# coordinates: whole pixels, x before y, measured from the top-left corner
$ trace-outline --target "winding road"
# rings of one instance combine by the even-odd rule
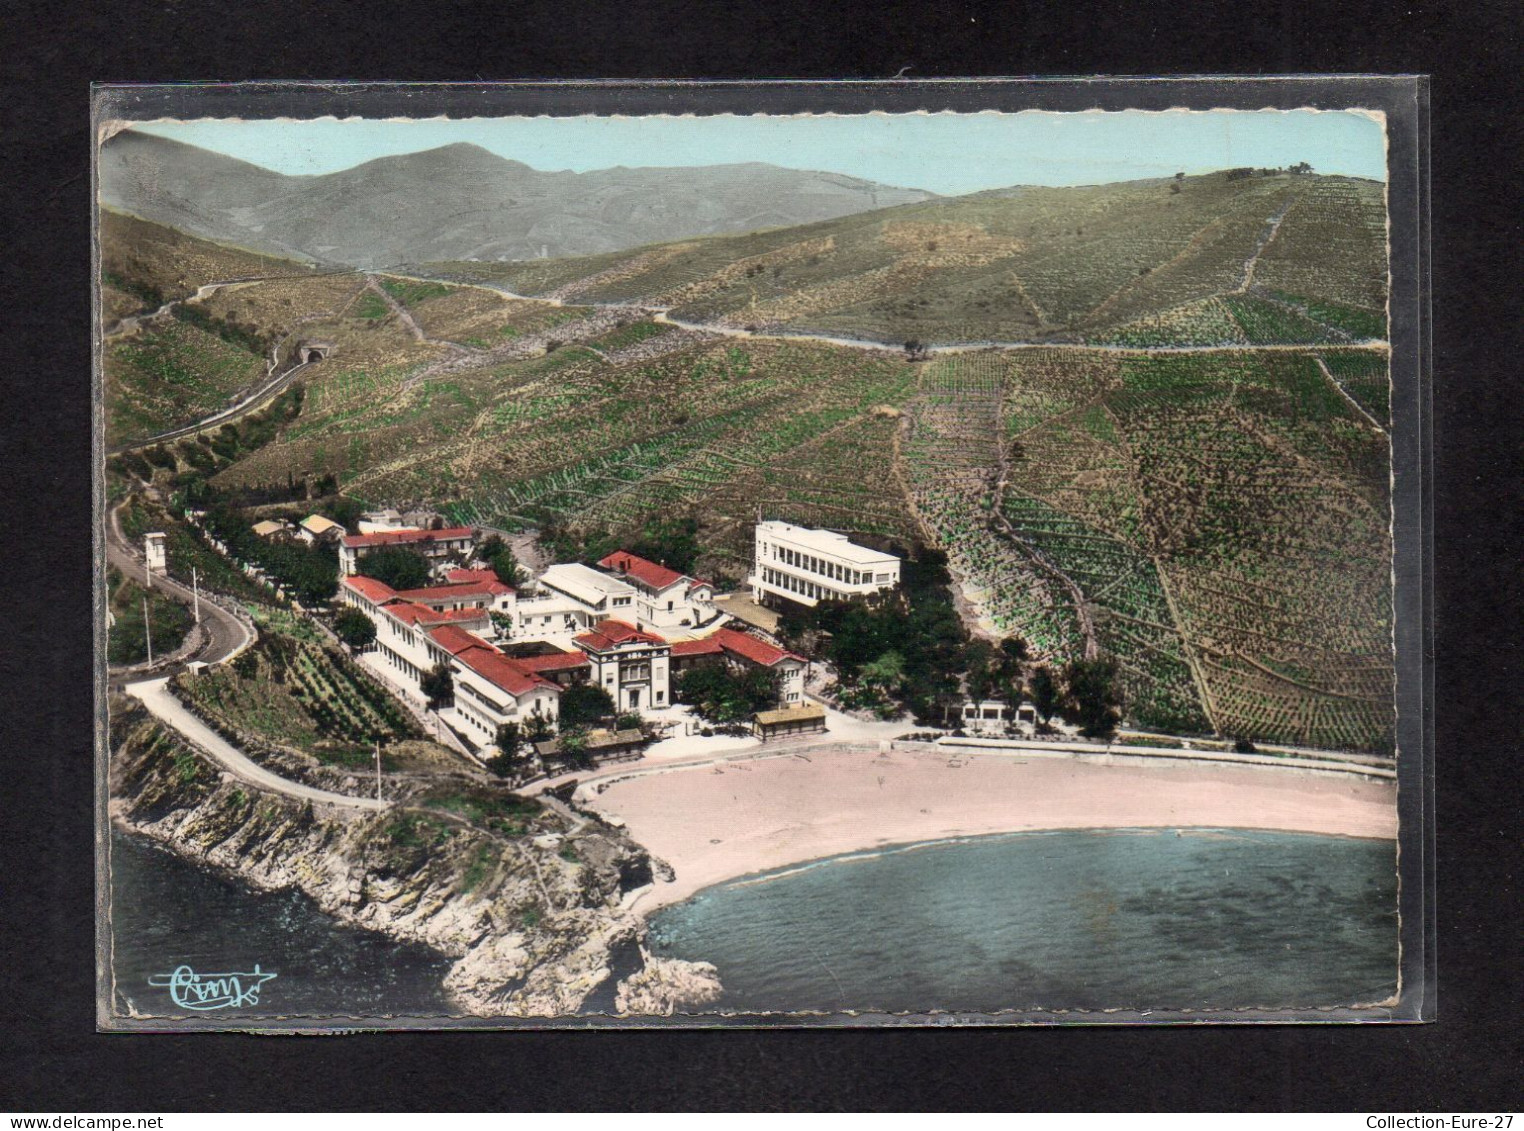
[[[374,798],[352,797],[320,789],[286,779],[260,766],[189,712],[167,689],[168,678],[157,678],[131,684],[126,689],[127,694],[141,701],[151,713],[213,759],[235,777],[255,787],[315,803],[360,810],[380,810],[390,807],[391,802]]]
[[[200,432],[208,428],[233,421],[284,390],[296,376],[316,362],[303,362],[281,373],[274,374],[248,394],[233,404],[201,420],[123,445],[109,451],[107,455],[117,455],[125,452],[138,450]]]
[[[255,640],[255,631],[221,605],[203,596],[199,602],[201,622],[206,632],[206,639],[201,647],[173,670],[192,660],[213,663],[223,662],[239,652]],[[135,553],[120,527],[120,504],[109,512],[105,530],[105,549],[108,562],[135,582],[145,584],[146,565]],[[152,578],[152,586],[186,606],[195,606],[195,594],[192,589],[160,573]]]

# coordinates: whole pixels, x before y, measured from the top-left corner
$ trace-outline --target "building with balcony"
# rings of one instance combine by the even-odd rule
[[[895,588],[900,582],[901,558],[853,543],[843,534],[827,530],[803,527],[780,521],[764,521],[756,525],[754,568],[749,582],[757,603],[788,601],[812,607],[823,600],[848,600]]]
[[[592,629],[575,637],[574,643],[587,657],[589,664],[589,680],[607,690],[619,712],[637,712],[643,709],[660,709],[670,705],[670,668],[671,646],[660,636],[639,630],[629,623],[615,619],[607,619],[597,623]]]

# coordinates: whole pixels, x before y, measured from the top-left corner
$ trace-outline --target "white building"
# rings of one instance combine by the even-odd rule
[[[780,521],[765,521],[756,525],[754,569],[749,582],[759,604],[768,598],[787,600],[811,607],[827,599],[845,600],[894,588],[900,581],[901,558],[852,543],[845,535],[828,530],[803,527]]]
[[[689,576],[620,549],[600,560],[598,565],[635,589],[634,616],[637,629],[657,629],[698,628],[710,624],[723,615],[714,606],[714,588],[711,582]]]
[[[408,599],[375,579],[351,575],[341,580],[340,597],[344,604],[364,612],[375,624],[377,636],[373,651],[365,657],[368,665],[414,704],[424,703],[419,681],[438,664],[445,663],[451,672],[455,691],[452,705],[439,713],[446,722],[484,748],[494,742],[498,727],[510,721],[524,723],[537,715],[554,724],[559,712],[560,683],[501,653],[484,636],[490,632],[490,600],[501,595],[488,592],[485,584],[472,582],[409,592],[429,603]]]
[[[344,537],[339,543],[341,568],[344,575],[360,573],[359,563],[367,554],[384,547],[401,547],[420,554],[426,558],[437,568],[452,560],[469,561],[476,545],[475,531],[469,527],[448,527],[434,530],[411,529],[349,536]]]
[[[589,679],[609,693],[618,712],[637,712],[643,709],[660,709],[670,705],[670,668],[671,646],[660,636],[638,630],[628,623],[615,619],[607,619],[575,637],[574,642],[587,656],[590,666]]]

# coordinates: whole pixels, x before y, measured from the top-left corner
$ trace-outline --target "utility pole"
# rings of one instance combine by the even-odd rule
[[[381,767],[381,757],[379,740],[375,744],[376,778],[376,798],[378,802],[382,800]]]
[[[200,622],[199,593],[198,576],[196,567],[192,566],[193,580],[193,606],[195,622],[198,626]]]
[[[145,637],[147,649],[147,661],[149,666],[152,667],[153,659],[151,637],[151,626],[149,618],[149,610],[147,593],[144,594],[143,601],[143,609],[145,625]]]

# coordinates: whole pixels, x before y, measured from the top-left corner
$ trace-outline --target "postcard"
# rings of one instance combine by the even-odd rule
[[[519,88],[444,112],[303,113],[299,89],[273,114],[194,87],[97,91],[101,1018],[104,1029],[1411,1019],[1399,877],[1399,781],[1418,752],[1399,730],[1399,671],[1411,649],[1399,552],[1417,339],[1398,327],[1392,254],[1414,231],[1412,200],[1394,191],[1393,119],[1372,102],[1050,110],[1017,89],[983,110],[876,109],[870,85],[844,110],[711,107],[694,88],[676,113],[591,91],[587,110]]]

